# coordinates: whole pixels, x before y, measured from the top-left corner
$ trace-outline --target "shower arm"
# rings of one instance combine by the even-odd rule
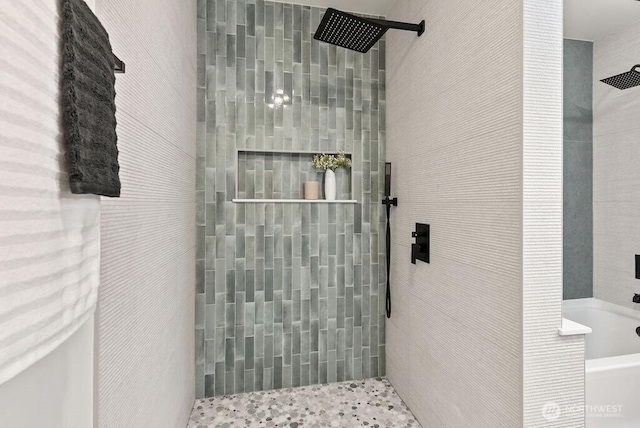
[[[415,24],[393,21],[379,19],[367,18],[366,19],[375,23],[386,27],[390,29],[396,29],[408,31],[414,31],[418,33],[418,36],[420,36],[424,33],[425,29],[425,22],[423,19],[419,24]]]

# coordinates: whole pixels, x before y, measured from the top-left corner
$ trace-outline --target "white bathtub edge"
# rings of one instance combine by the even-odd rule
[[[606,371],[618,369],[623,369],[638,366],[638,354],[628,354],[611,357],[600,358],[585,361],[585,368],[587,373]]]
[[[563,300],[563,309],[581,308],[584,307],[601,309],[632,318],[640,319],[640,310],[636,308],[632,308],[619,305],[595,298],[584,298],[580,299]]]
[[[582,335],[592,333],[592,329],[591,328],[570,320],[562,317],[562,327],[558,331],[560,336],[565,336]]]

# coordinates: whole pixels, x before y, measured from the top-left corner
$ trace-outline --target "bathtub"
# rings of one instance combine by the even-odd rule
[[[593,298],[568,300],[563,302],[563,317],[592,328],[592,333],[585,336],[586,346],[586,402],[587,428],[640,428],[640,338],[635,330],[640,326],[640,310],[634,310]]]

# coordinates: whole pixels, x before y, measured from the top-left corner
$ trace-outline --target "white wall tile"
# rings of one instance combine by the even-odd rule
[[[584,375],[574,369],[583,367],[582,339],[564,341],[557,336],[562,294],[562,11],[560,2],[511,2],[414,1],[398,0],[388,19],[403,21],[426,20],[427,31],[421,39],[407,32],[388,32],[387,99],[388,161],[393,162],[393,192],[400,200],[392,215],[392,274],[393,315],[387,323],[387,373],[395,387],[424,426],[447,427],[489,426],[496,427],[543,426],[541,399],[554,400],[562,404],[582,404]],[[431,224],[431,264],[410,264],[411,233],[417,221]],[[581,415],[565,414],[551,426],[580,426]],[[523,72],[530,80],[523,84]]]
[[[109,32],[114,51],[126,64],[126,74],[117,76],[117,113],[122,189],[122,198],[103,201],[101,289],[98,316],[98,376],[97,419],[99,428],[148,426],[173,428],[186,425],[194,398],[194,357],[195,211],[196,73],[196,2],[172,0],[149,1],[99,0],[98,15]]]
[[[497,6],[492,10],[457,2],[416,2],[398,1],[389,19],[414,21],[425,18],[427,30],[422,38],[403,32],[388,32],[387,118],[388,140],[387,158],[394,164],[393,190],[401,203],[392,215],[392,276],[393,314],[387,325],[387,374],[424,426],[473,426],[474,421],[492,426],[516,426],[520,420],[520,363],[517,357],[520,346],[520,224],[520,66],[518,33],[511,31],[512,23],[500,28],[507,40],[497,40],[482,22],[492,18],[502,23],[517,22],[518,8]],[[411,232],[417,222],[430,223],[432,232],[431,265],[410,263]],[[477,361],[480,353],[505,366],[503,373],[515,373],[503,383],[498,375],[484,385],[481,381],[492,368]],[[482,42],[486,50],[499,48],[507,52],[489,71],[490,60],[479,53]],[[490,403],[484,398],[487,394],[501,398]],[[474,32],[481,42],[470,46]],[[489,310],[485,303],[495,303],[495,311]]]
[[[562,275],[563,154],[562,143],[563,132],[562,67],[563,56],[562,2],[551,0],[524,0],[523,139],[523,266],[523,426],[528,427],[584,427],[584,337],[560,337],[557,332],[561,324]],[[545,407],[553,403],[561,408],[558,418],[549,418],[544,412]]]

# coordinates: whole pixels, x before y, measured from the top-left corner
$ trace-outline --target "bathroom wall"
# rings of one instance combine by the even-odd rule
[[[49,354],[15,377],[0,386],[0,427],[29,428],[41,426],[51,428],[92,428],[94,413],[93,396],[94,384],[93,380],[94,360],[93,346],[94,340],[94,320],[92,316],[83,326]],[[34,412],[33,403],[38,403],[37,410]]]
[[[582,428],[585,424],[585,335],[560,336],[558,330],[562,325],[563,264],[562,259],[563,189],[562,109],[563,99],[563,3],[553,0],[523,0],[522,4],[523,14],[523,57],[522,128],[523,132],[522,165],[522,375],[523,384],[522,395],[523,427],[571,427]]]
[[[0,355],[6,356],[35,336],[42,338],[41,324],[35,324],[38,328],[19,337],[11,337],[12,329],[6,327],[23,320],[18,315],[34,309],[47,325],[56,327],[54,305],[42,306],[40,297],[52,291],[63,289],[72,294],[79,291],[86,292],[92,281],[81,282],[78,288],[74,287],[72,266],[78,261],[83,275],[97,275],[98,262],[100,198],[93,195],[71,195],[68,190],[68,180],[65,168],[59,108],[59,2],[34,2],[26,0],[4,2],[0,10],[0,55],[3,59],[0,75],[0,163],[0,204],[2,208],[2,224],[0,232],[0,308],[2,347]],[[53,349],[47,345],[38,347],[41,352],[32,364],[7,381],[0,383],[0,426],[18,428],[45,426],[53,428],[86,428],[92,426],[93,415],[94,325],[94,305],[90,305],[84,316],[84,323],[74,328],[65,340]],[[38,297],[26,306],[16,307],[15,303],[23,300],[25,291],[35,291]],[[54,270],[71,266],[65,279],[53,274]],[[66,253],[59,251],[61,242],[69,243]],[[94,8],[94,0],[86,0],[89,7]]]
[[[563,224],[563,291],[564,299],[588,298],[593,296],[593,42],[564,39],[563,87],[564,91],[563,100],[564,170],[563,203],[564,217]]]
[[[427,20],[425,36],[399,32],[387,33],[387,159],[393,163],[393,191],[401,202],[393,211],[391,283],[394,313],[386,325],[388,378],[424,427],[490,426],[495,427],[583,427],[584,373],[583,337],[559,338],[562,291],[562,4],[551,0],[467,2],[397,0],[391,9],[389,19],[404,21]],[[416,222],[431,224],[431,263],[410,264],[412,235]],[[562,413],[545,418],[543,410],[546,403],[557,403]]]
[[[385,142],[385,50],[383,41],[365,56],[317,42],[311,38],[322,16],[322,9],[265,1],[199,0],[198,7],[197,263],[196,268],[196,381],[198,397],[262,390],[384,375],[384,246],[382,206]],[[318,151],[344,150],[353,154],[353,169],[338,175],[341,196],[359,200],[356,205],[323,204],[232,203],[236,191],[235,150],[248,148]],[[240,183],[242,196],[281,198],[297,194],[304,179],[321,179],[320,173],[308,171],[311,157],[267,156],[242,154]],[[283,109],[271,109],[267,105],[276,89],[286,90],[294,103]]]
[[[110,35],[114,51],[126,64],[126,74],[117,75],[116,97],[122,190],[122,198],[116,199],[102,198],[102,252],[101,283],[97,324],[97,427],[102,428],[140,427],[144,426],[173,428],[186,425],[194,398],[194,303],[195,223],[196,27],[196,5],[194,1],[172,0],[99,0],[97,13]]]
[[[601,79],[628,71],[640,61],[640,25],[634,25],[602,39],[594,41],[594,136],[593,175],[594,225],[594,297],[628,307],[636,307],[632,302],[633,293],[640,293],[640,280],[635,279],[634,255],[640,254],[640,225],[637,220],[640,209],[640,130],[640,110],[639,87],[622,90],[600,83]]]

